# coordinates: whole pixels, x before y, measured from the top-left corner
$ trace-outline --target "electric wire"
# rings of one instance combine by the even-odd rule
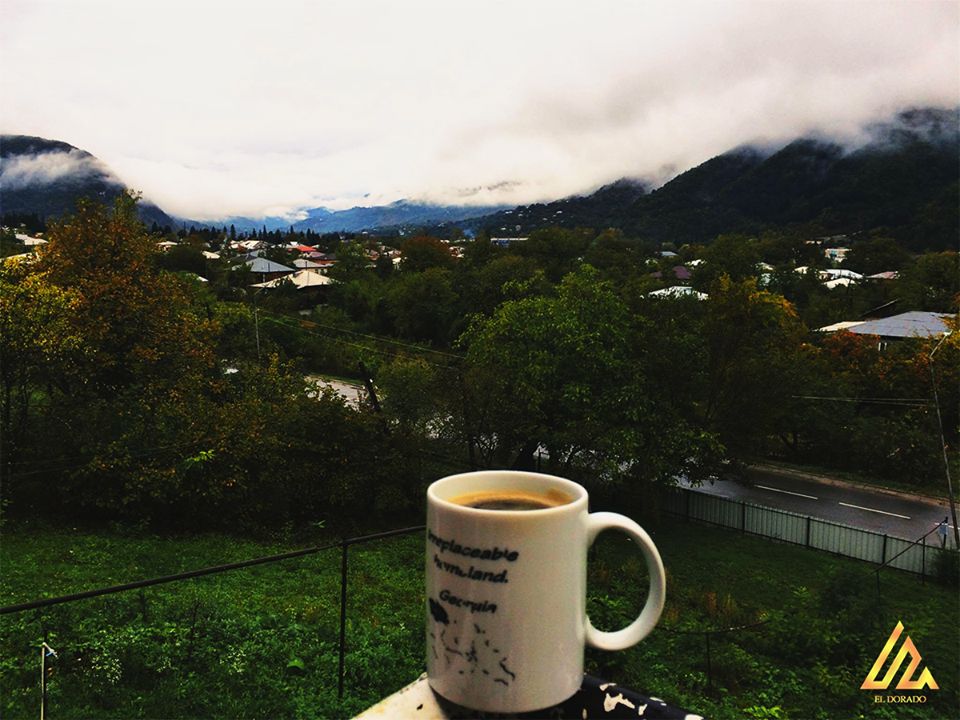
[[[932,400],[921,398],[863,398],[839,396],[792,395],[794,399],[814,400],[823,401],[856,403],[875,404],[885,404],[899,406],[928,406],[932,405]]]
[[[268,310],[261,307],[260,311],[267,314],[296,322],[302,327],[306,325],[336,332],[345,333],[372,340],[406,347],[418,352],[427,352],[459,360],[464,360],[464,356],[414,344],[405,342],[391,338],[364,333],[350,329],[327,325],[310,319],[295,318]]]

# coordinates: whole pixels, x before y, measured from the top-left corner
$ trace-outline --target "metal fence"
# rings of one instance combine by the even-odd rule
[[[745,533],[803,546],[927,576],[934,574],[935,560],[943,550],[933,545],[928,545],[926,536],[915,541],[786,511],[720,497],[685,488],[671,488],[664,491],[663,506],[665,512],[684,519],[738,530]]]
[[[348,560],[350,547],[399,536],[421,533],[426,529],[423,524],[361,536],[346,538],[334,543],[306,548],[290,552],[154,578],[13,605],[0,607],[0,616],[45,608],[57,605],[125,592],[136,589],[141,591],[147,587],[193,579],[200,577],[308,556],[340,548],[340,596],[337,685],[338,689],[338,699],[342,700],[344,694],[345,662],[348,645],[347,628],[348,586],[349,569]],[[46,658],[55,654],[44,641],[41,648],[41,675],[42,681],[41,720],[44,716],[46,705]]]

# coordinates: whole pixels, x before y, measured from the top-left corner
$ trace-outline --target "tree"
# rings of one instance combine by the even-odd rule
[[[488,317],[477,316],[460,341],[467,349],[468,368],[465,374],[467,396],[466,439],[490,463],[529,467],[539,446],[548,449],[550,467],[567,474],[577,467],[590,467],[590,475],[611,478],[627,475],[644,480],[674,478],[682,472],[686,459],[701,459],[716,447],[711,438],[691,428],[670,408],[668,398],[653,387],[644,367],[637,362],[635,350],[649,328],[636,328],[625,305],[593,267],[585,266],[564,278],[555,293],[505,301]]]
[[[756,277],[758,264],[760,260],[760,250],[756,241],[742,235],[729,234],[717,237],[704,251],[701,258],[704,262],[696,267],[693,274],[692,285],[700,290],[705,290],[724,275],[734,282]]]
[[[802,235],[793,232],[789,233],[779,230],[762,233],[757,245],[761,260],[776,266],[798,266],[815,264],[823,259],[819,246],[813,243],[807,243]]]
[[[897,271],[904,267],[910,260],[911,256],[896,240],[888,237],[876,237],[854,243],[844,260],[843,266],[861,274],[868,275],[890,271]]]
[[[956,252],[940,252],[921,255],[914,264],[902,271],[895,294],[900,298],[902,310],[919,310],[943,312],[957,312],[960,301],[960,255]]]
[[[591,243],[584,256],[584,262],[601,270],[606,277],[615,279],[622,282],[632,275],[636,273],[638,269],[644,267],[644,257],[640,243],[627,239],[620,230],[611,228],[599,234]]]
[[[449,250],[449,245],[437,238],[426,236],[417,236],[405,241],[401,246],[402,261],[400,265],[402,272],[422,272],[431,268],[449,268],[453,266],[453,259]]]
[[[458,268],[458,285],[461,289],[460,296],[465,310],[464,315],[478,312],[489,314],[502,302],[508,298],[507,289],[508,285],[531,281],[539,272],[534,261],[510,254],[495,257],[482,266]],[[543,286],[550,285],[544,281]]]
[[[156,243],[137,218],[135,198],[122,195],[111,209],[91,202],[80,202],[76,216],[54,225],[39,260],[18,281],[14,296],[29,296],[35,303],[29,318],[19,305],[19,322],[35,322],[47,332],[6,347],[9,367],[15,369],[44,357],[60,360],[68,349],[70,362],[39,363],[26,378],[31,394],[43,398],[31,422],[33,448],[44,448],[48,463],[40,467],[57,469],[55,485],[43,486],[48,480],[44,471],[25,472],[26,484],[44,488],[41,500],[73,503],[78,507],[119,507],[155,492],[176,473],[170,473],[170,448],[187,449],[202,433],[200,419],[206,417],[201,404],[215,391],[219,373],[212,350],[215,325],[201,305],[195,304],[188,285],[156,267]],[[56,460],[69,457],[57,468]]]
[[[375,265],[375,273],[383,280],[388,280],[393,273],[394,269],[393,259],[385,253],[381,253],[377,258]]]
[[[364,274],[370,261],[362,245],[357,241],[340,242],[337,247],[336,254],[336,263],[328,272],[330,277],[344,283],[357,279]]]
[[[775,431],[778,419],[791,410],[793,394],[797,394],[795,378],[799,366],[804,330],[792,305],[782,297],[758,289],[755,279],[748,279],[737,282],[725,275],[710,286],[703,329],[708,355],[706,396],[702,407],[705,426],[716,432],[734,453],[747,453],[755,444]]]
[[[478,268],[486,265],[497,257],[506,254],[506,250],[490,242],[489,237],[485,234],[478,237],[465,245],[464,252],[461,264],[469,268]]]
[[[197,363],[208,369],[214,366],[214,358],[208,343],[213,329],[205,313],[193,305],[189,287],[174,276],[160,271],[156,265],[157,246],[136,215],[136,198],[124,195],[116,200],[112,210],[94,202],[80,201],[76,216],[53,226],[46,246],[36,266],[37,273],[48,283],[74,292],[78,299],[77,311],[73,315],[74,329],[94,350],[91,361],[71,380],[76,393],[109,396],[117,387],[149,376],[175,378],[183,373],[187,364]]]
[[[520,255],[534,260],[552,282],[557,282],[577,267],[594,238],[592,230],[579,228],[574,230],[558,227],[551,227],[533,231],[527,240],[516,244],[511,250]]]
[[[184,244],[172,248],[158,256],[157,261],[158,266],[166,270],[189,272],[206,278],[207,272],[207,262],[200,249]]]
[[[454,287],[452,271],[437,267],[433,267],[419,273],[400,273],[387,290],[387,311],[398,334],[405,338],[428,341],[441,345],[449,343],[449,334],[458,301],[458,295]]]
[[[83,339],[72,326],[71,321],[80,301],[76,293],[48,283],[42,276],[29,272],[27,266],[5,263],[0,265],[0,381],[2,385],[2,410],[0,414],[0,451],[4,464],[4,475],[8,477],[14,464],[22,461],[21,450],[27,444],[28,428],[34,414],[35,406],[44,401],[39,389],[56,382],[58,377],[73,375],[78,364],[82,364],[89,349]]]

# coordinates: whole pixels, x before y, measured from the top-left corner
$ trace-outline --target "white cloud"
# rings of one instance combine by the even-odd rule
[[[624,175],[663,177],[746,141],[786,139],[810,130],[852,137],[864,122],[909,105],[959,103],[956,69],[960,64],[960,6],[954,2],[605,2],[359,2],[232,2],[40,0],[29,3],[7,3],[0,17],[0,96],[6,98],[2,129],[65,140],[99,156],[124,179],[170,212],[198,218],[238,214],[292,214],[299,208],[321,204],[338,207],[413,197],[460,202],[528,202],[582,191]]]
[[[99,161],[78,150],[48,152],[31,155],[20,155],[3,161],[0,167],[0,186],[9,189],[18,189],[30,186],[49,184],[67,176],[80,177],[102,175],[106,171]]]

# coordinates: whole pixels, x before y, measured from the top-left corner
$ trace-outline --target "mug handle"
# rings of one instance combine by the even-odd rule
[[[585,639],[588,645],[604,650],[621,650],[631,647],[647,636],[657,624],[663,608],[665,599],[665,572],[658,550],[649,536],[636,522],[622,515],[608,512],[598,512],[587,515],[587,547],[591,546],[600,532],[606,529],[619,529],[634,539],[644,556],[650,577],[649,593],[645,605],[640,614],[630,625],[618,631],[608,632],[598,630],[593,626],[588,617],[585,617],[586,631]]]

